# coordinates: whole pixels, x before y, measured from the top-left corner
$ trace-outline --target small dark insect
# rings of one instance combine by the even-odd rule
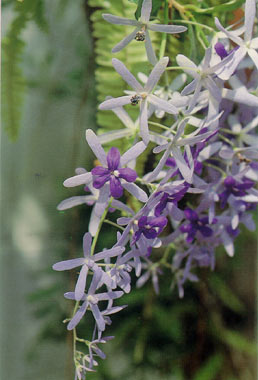
[[[145,31],[143,30],[141,30],[137,32],[135,38],[136,41],[141,41],[141,42],[145,41],[146,36],[145,35]]]
[[[132,105],[134,106],[138,104],[141,99],[141,96],[137,95],[133,95],[135,96],[132,96],[131,100],[130,100]]]
[[[242,153],[237,153],[237,156],[241,163],[242,162],[243,162],[247,164],[251,163],[251,160],[247,158],[242,155],[240,154]]]

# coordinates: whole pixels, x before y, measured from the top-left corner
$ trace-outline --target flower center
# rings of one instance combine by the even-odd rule
[[[88,301],[93,304],[97,304],[98,302],[97,298],[92,295],[88,295],[87,298]]]

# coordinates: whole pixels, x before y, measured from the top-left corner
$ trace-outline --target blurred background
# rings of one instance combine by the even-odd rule
[[[81,193],[81,189],[65,189],[62,184],[65,179],[73,175],[76,167],[84,167],[90,170],[92,158],[85,142],[85,128],[96,129],[97,92],[94,73],[97,67],[95,47],[97,35],[93,33],[93,22],[99,13],[97,1],[77,0],[2,0],[2,26],[3,48],[2,90],[1,185],[1,276],[0,379],[19,380],[68,380],[73,379],[72,344],[71,337],[62,321],[71,314],[72,305],[62,297],[74,280],[69,274],[54,272],[51,267],[56,261],[77,256],[81,252],[82,236],[87,229],[90,209],[86,207],[59,212],[55,208],[62,199]],[[257,253],[256,235],[244,230],[237,240],[235,257],[231,260],[222,249],[219,253],[215,273],[208,270],[199,271],[200,283],[186,285],[184,298],[179,300],[176,289],[171,292],[165,278],[161,285],[161,296],[157,298],[150,284],[123,297],[121,302],[130,306],[114,318],[107,335],[115,335],[116,339],[104,348],[108,358],[100,364],[97,374],[89,374],[88,379],[109,380],[127,379],[202,380],[254,380],[256,376],[256,291]],[[85,323],[78,329],[82,336],[92,327]],[[105,229],[104,238],[109,240],[110,230]],[[110,7],[107,0],[104,7]]]

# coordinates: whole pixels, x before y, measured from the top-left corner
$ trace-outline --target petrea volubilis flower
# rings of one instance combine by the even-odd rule
[[[116,53],[120,51],[126,46],[134,39],[140,42],[144,42],[145,47],[148,59],[153,66],[157,63],[157,59],[154,51],[152,45],[148,30],[165,33],[174,34],[181,33],[187,30],[186,26],[169,25],[155,24],[150,22],[150,18],[152,6],[152,0],[144,0],[142,4],[141,13],[139,20],[133,20],[116,16],[109,14],[103,14],[102,17],[107,21],[113,24],[119,25],[134,26],[135,28],[132,33],[127,36],[115,46],[112,50],[113,53]]]
[[[170,103],[158,97],[152,93],[161,76],[164,72],[167,66],[169,60],[168,57],[163,57],[154,67],[144,87],[136,79],[125,66],[122,62],[117,59],[113,59],[112,63],[115,69],[122,77],[134,90],[131,95],[128,95],[116,98],[108,99],[99,105],[99,110],[108,110],[123,106],[123,105],[130,104],[137,105],[140,101],[140,134],[146,145],[149,141],[148,118],[148,103],[152,104],[155,107],[173,115],[178,113],[177,108]]]

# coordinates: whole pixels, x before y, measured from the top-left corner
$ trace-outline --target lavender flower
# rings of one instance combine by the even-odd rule
[[[213,66],[210,66],[212,50],[209,47],[205,52],[205,56],[202,64],[197,67],[193,61],[183,55],[179,54],[176,58],[178,65],[182,67],[185,72],[194,78],[192,82],[183,89],[182,95],[187,95],[194,91],[194,95],[190,101],[188,108],[188,113],[192,110],[196,103],[200,93],[203,86],[208,90],[209,94],[209,107],[212,107],[212,100],[219,104],[221,100],[221,90],[213,79],[213,75],[225,68],[225,65],[229,63],[232,59],[232,54],[222,60],[221,62]]]
[[[134,90],[131,95],[128,95],[116,98],[108,99],[99,105],[99,110],[107,110],[116,108],[128,104],[137,105],[140,101],[140,134],[145,144],[148,144],[149,140],[148,119],[148,103],[151,103],[155,107],[171,114],[177,114],[178,112],[176,108],[170,103],[164,100],[163,100],[152,94],[154,88],[165,70],[169,60],[168,57],[163,57],[154,67],[146,83],[143,87],[128,70],[122,62],[116,59],[111,60],[115,69],[122,77]]]
[[[68,330],[72,330],[80,321],[86,312],[89,307],[92,312],[96,322],[99,331],[104,331],[106,323],[103,316],[100,311],[98,306],[98,302],[112,300],[121,297],[124,293],[121,291],[110,291],[102,293],[96,293],[101,280],[102,274],[100,270],[93,273],[94,275],[92,281],[87,294],[84,294],[82,298],[83,303],[82,304],[69,323],[67,327]],[[68,299],[75,299],[75,293],[71,292],[67,292],[69,293],[65,293],[65,297]]]
[[[154,24],[149,21],[152,7],[152,0],[144,0],[142,4],[141,15],[138,21],[120,17],[109,14],[103,14],[102,17],[107,21],[113,24],[120,25],[126,25],[135,27],[134,31],[117,44],[112,50],[113,53],[119,52],[121,50],[126,46],[134,39],[137,41],[145,42],[145,46],[148,60],[154,65],[158,62],[154,51],[152,46],[148,30],[156,31],[170,34],[181,33],[187,30],[187,28],[183,26],[167,25],[162,25]]]
[[[91,254],[91,246],[92,238],[90,233],[86,233],[83,239],[83,243],[84,257],[82,258],[73,259],[59,262],[53,265],[53,269],[58,271],[69,270],[77,267],[82,266],[76,285],[74,294],[75,300],[79,301],[83,298],[89,269],[91,269],[94,273],[98,273],[100,276],[99,282],[101,280],[108,285],[110,285],[111,281],[104,271],[95,263],[108,257],[112,257],[116,256],[121,255],[124,250],[124,247],[114,247],[108,250],[92,255]]]

